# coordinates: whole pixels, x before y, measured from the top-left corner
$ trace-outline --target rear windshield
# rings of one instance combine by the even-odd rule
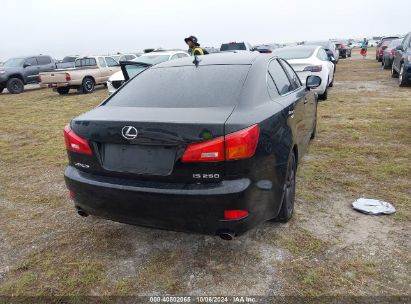
[[[247,50],[245,43],[226,43],[221,45],[220,51],[225,51],[242,50]]]
[[[84,58],[80,59],[77,59],[75,62],[75,66],[78,67],[95,66],[97,65],[95,58]]]
[[[390,42],[389,47],[394,48],[401,44],[402,43],[402,39],[396,39],[391,41]]]
[[[312,48],[308,47],[310,48],[303,48],[283,49],[278,49],[274,51],[275,55],[284,59],[300,59],[307,58],[311,57],[315,49],[316,48]]]
[[[236,104],[236,99],[249,69],[249,65],[214,65],[197,67],[193,66],[185,66],[161,68],[150,68],[135,77],[105,104],[109,106],[142,107],[183,108],[222,107]]]

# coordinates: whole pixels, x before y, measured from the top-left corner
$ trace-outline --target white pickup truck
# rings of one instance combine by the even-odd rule
[[[120,70],[119,64],[111,56],[90,56],[76,59],[74,68],[59,70],[55,70],[51,72],[40,73],[40,85],[43,87],[49,87],[57,90],[58,93],[62,95],[68,94],[70,89],[76,89],[81,92],[86,93],[90,93],[94,91],[96,85],[105,84],[109,77]]]

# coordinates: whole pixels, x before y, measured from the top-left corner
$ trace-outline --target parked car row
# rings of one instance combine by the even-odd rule
[[[411,84],[411,31],[399,42],[393,42],[398,45],[395,46],[392,57],[391,70],[391,74],[393,78],[398,78],[398,83],[400,87],[406,86]]]
[[[80,88],[85,93],[94,90],[94,86],[103,83],[107,82],[107,76],[109,72],[115,72],[119,70],[119,62],[122,60],[129,60],[136,59],[138,55],[132,54],[121,54],[112,56],[101,56],[81,57],[77,55],[64,57],[61,61],[54,60],[51,56],[45,55],[39,55],[11,58],[5,62],[0,67],[0,94],[6,88],[11,94],[18,94],[24,92],[24,85],[40,83],[41,80],[48,80],[40,85],[44,86],[50,86],[56,88],[61,95],[68,89],[73,88]],[[57,82],[48,82],[51,80],[49,76],[65,75],[71,78],[72,75],[79,76],[75,69],[82,69],[83,74],[86,66],[89,69],[96,68],[100,70],[105,69],[102,73],[97,76],[95,71],[89,75],[85,75],[80,81],[71,79],[65,81],[68,85],[63,85],[61,79]],[[102,58],[100,64],[96,58]],[[46,75],[49,71],[52,74]],[[93,80],[93,84],[90,83],[91,79]],[[86,81],[85,77],[90,77]],[[117,69],[113,68],[117,65]],[[85,62],[88,65],[84,66]]]

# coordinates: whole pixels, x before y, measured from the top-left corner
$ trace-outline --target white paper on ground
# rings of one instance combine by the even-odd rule
[[[355,201],[352,204],[353,209],[354,209],[363,213],[375,215],[387,214],[391,214],[396,212],[396,210],[390,203],[383,201],[374,199],[360,198]]]

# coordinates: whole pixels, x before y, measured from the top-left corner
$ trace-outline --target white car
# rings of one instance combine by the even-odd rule
[[[137,56],[134,54],[119,54],[115,55],[111,55],[110,57],[111,57],[117,61],[117,62],[124,61],[130,61],[135,59],[139,56]]]
[[[335,66],[330,60],[322,46],[308,45],[301,45],[299,46],[282,48],[274,50],[273,54],[286,60],[293,68],[298,75],[304,86],[308,76],[313,75],[321,77],[322,82],[320,86],[313,90],[319,94],[319,99],[326,100],[328,93],[328,87],[332,87],[334,78]]]
[[[187,52],[183,51],[155,51],[143,54],[140,56],[130,61],[146,63],[147,64],[154,65],[163,62],[180,58],[187,57],[189,56]],[[114,93],[124,82],[124,76],[121,70],[120,72],[115,73],[111,76],[107,82],[107,87],[110,94]],[[140,69],[136,67],[133,72],[135,76],[137,74],[146,68],[141,67]]]

